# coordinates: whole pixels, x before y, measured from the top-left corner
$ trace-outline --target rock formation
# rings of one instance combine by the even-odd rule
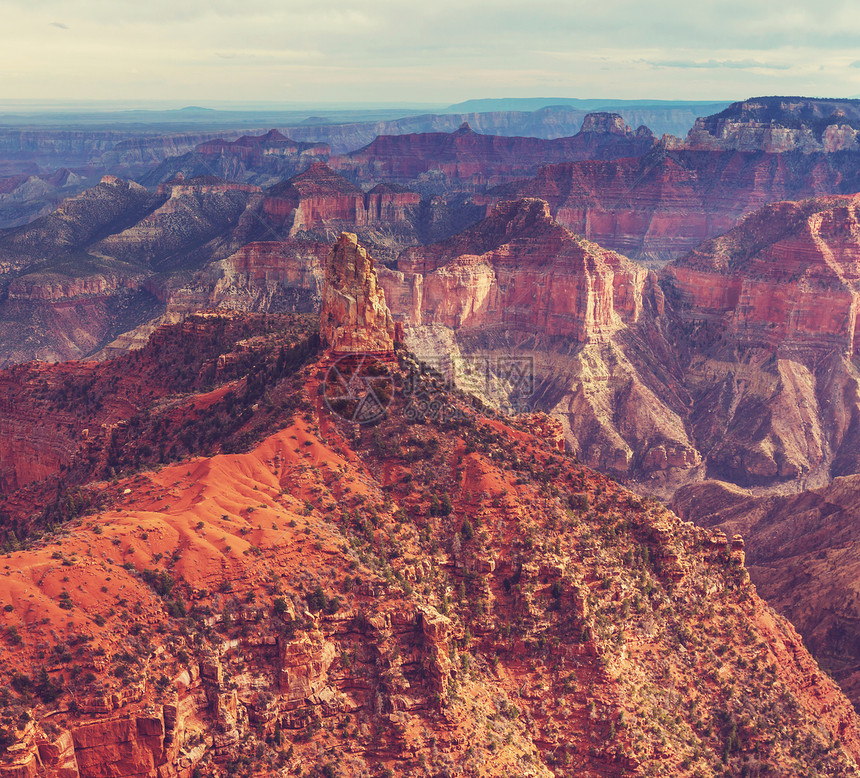
[[[648,480],[650,488],[696,477],[701,460],[685,424],[687,394],[671,348],[666,338],[663,294],[653,273],[619,255],[570,233],[550,217],[547,204],[535,198],[499,203],[488,218],[441,244],[405,250],[395,271],[380,270],[380,279],[396,319],[404,325],[405,341],[422,358],[452,372],[454,378],[495,405],[522,409],[521,404],[554,414],[563,424],[567,446],[585,463],[626,478]],[[529,371],[526,382],[508,374],[521,368]]]
[[[811,487],[825,484],[835,475],[860,472],[858,445],[860,425],[860,380],[855,366],[857,313],[860,297],[860,222],[856,195],[771,205],[748,217],[739,227],[705,244],[665,269],[663,287],[679,320],[679,340],[688,356],[683,367],[692,399],[691,421],[698,446],[708,461],[708,472],[714,477],[747,486],[793,480]]]
[[[301,233],[322,233],[348,226],[353,228],[382,227],[394,231],[405,230],[407,234],[414,230],[410,220],[420,201],[420,196],[401,187],[377,186],[366,194],[322,162],[317,162],[300,174],[268,190],[262,211],[265,217],[276,229],[292,236]]]
[[[141,177],[141,183],[151,186],[163,183],[182,175],[186,178],[213,175],[223,179],[261,186],[270,186],[298,173],[314,161],[326,161],[332,152],[327,144],[296,142],[285,136],[276,129],[259,136],[243,136],[233,141],[222,138],[207,140],[185,154],[167,159],[158,166]]]
[[[342,157],[332,158],[331,165],[355,181],[407,184],[425,193],[441,193],[452,189],[478,191],[536,172],[539,166],[555,161],[583,159],[610,159],[643,154],[655,144],[654,136],[643,126],[634,133],[617,114],[598,113],[586,115],[580,132],[574,136],[549,140],[531,137],[507,137],[474,132],[467,122],[451,133],[422,133],[380,136],[365,147]]]
[[[0,229],[21,226],[52,212],[64,198],[98,182],[98,176],[94,180],[90,170],[82,170],[72,171],[67,168],[61,168],[50,173],[14,175],[0,178]]]
[[[177,391],[169,402],[143,403],[77,457],[68,459],[56,511],[57,489],[25,488],[29,508],[45,508],[40,527],[56,523],[63,536],[22,537],[25,548],[7,544],[8,575],[0,576],[3,629],[0,644],[0,775],[114,776],[118,778],[291,773],[420,775],[428,764],[438,771],[543,777],[762,772],[843,776],[858,772],[860,720],[834,682],[818,669],[792,627],[766,606],[749,583],[739,542],[680,521],[654,501],[642,499],[555,449],[548,420],[532,416],[521,423],[484,415],[405,354],[396,369],[400,391],[378,427],[357,428],[329,412],[317,390],[325,364],[313,345],[312,322],[275,316],[199,316],[160,331],[142,353],[88,368],[105,405],[119,408],[134,391],[145,397],[156,376]],[[78,385],[79,364],[44,367],[42,378],[22,383],[15,404],[37,399],[45,421]],[[95,405],[76,405],[80,423],[96,431],[102,412]],[[457,413],[453,423],[438,421],[435,406]],[[416,424],[415,401],[433,397]],[[26,501],[18,489],[3,494],[12,503]]]
[[[615,253],[575,236],[551,219],[547,203],[536,198],[498,203],[486,220],[441,244],[404,250],[397,262],[398,274],[384,273],[385,283],[398,303],[397,308],[407,326],[442,325],[453,329],[507,327],[533,332],[548,340],[560,336],[581,344],[599,333],[609,333],[618,328],[623,320],[635,322],[641,313],[643,290],[649,278],[647,271]]]
[[[486,195],[475,195],[478,202],[492,203],[500,199],[525,196],[546,199],[557,222],[579,235],[656,268],[694,248],[700,243],[737,225],[744,216],[774,201],[858,191],[860,184],[858,173],[859,152],[805,154],[798,152],[772,155],[761,151],[733,151],[713,152],[670,150],[662,144],[642,157],[609,161],[589,161],[546,165],[534,179],[508,184]]]
[[[719,150],[762,151],[773,153],[792,151],[829,153],[860,149],[860,100],[833,100],[796,97],[760,97],[734,103],[719,113],[697,120],[681,145],[685,148],[697,150]]]
[[[756,496],[747,490],[739,490],[720,482],[707,482],[682,489],[672,503],[681,516],[696,517],[697,522],[725,531],[729,535],[742,532],[746,542],[746,559],[752,579],[761,595],[780,613],[791,620],[818,661],[841,686],[857,708],[860,704],[860,596],[857,583],[860,569],[860,543],[856,531],[856,517],[860,508],[860,475],[838,477],[829,485],[794,495]]]
[[[320,337],[333,354],[362,353],[387,353],[393,351],[395,330],[394,322],[385,300],[385,293],[379,284],[373,259],[359,243],[356,235],[343,232],[327,258],[320,321]]]

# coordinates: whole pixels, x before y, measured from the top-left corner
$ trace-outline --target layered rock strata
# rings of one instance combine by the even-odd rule
[[[579,132],[574,136],[549,140],[531,137],[508,137],[476,133],[466,122],[453,133],[426,133],[380,136],[364,148],[331,160],[331,165],[354,181],[408,184],[426,193],[437,193],[454,189],[478,191],[533,173],[542,165],[560,160],[605,159],[641,155],[656,143],[653,135],[645,126],[633,131],[618,114],[594,113],[586,116]]]
[[[532,180],[508,184],[487,195],[475,195],[478,202],[492,203],[500,199],[527,196],[547,200],[554,218],[570,230],[617,252],[656,267],[678,258],[702,242],[735,227],[745,215],[776,201],[856,191],[860,188],[857,163],[860,152],[804,154],[799,152],[772,154],[759,151],[712,151],[672,150],[662,144],[639,158],[604,161],[599,160],[545,165]]]
[[[379,284],[373,259],[359,243],[355,234],[343,233],[331,251],[327,260],[320,318],[320,337],[333,354],[388,353],[393,351],[395,330],[394,322],[385,300],[385,292]]]

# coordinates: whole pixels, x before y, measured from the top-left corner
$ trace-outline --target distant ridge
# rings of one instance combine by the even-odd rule
[[[616,108],[622,106],[650,106],[688,108],[695,107],[717,112],[728,106],[732,101],[712,101],[708,100],[696,101],[645,99],[634,99],[630,100],[606,98],[595,98],[589,99],[554,97],[536,98],[485,98],[473,99],[451,105],[447,109],[453,112],[529,111],[533,111],[548,107],[569,106],[580,110],[591,111],[603,108]]]

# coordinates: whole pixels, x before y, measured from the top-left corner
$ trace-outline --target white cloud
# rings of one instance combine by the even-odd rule
[[[396,0],[366,0],[359,5],[336,0],[152,0],[146,3],[118,0],[4,0],[4,23],[0,33],[0,73],[7,98],[122,98],[187,100],[196,103],[210,99],[286,99],[284,83],[291,83],[289,99],[298,101],[363,100],[451,102],[469,97],[544,94],[589,96],[735,99],[757,93],[856,93],[860,85],[855,42],[860,32],[860,4],[837,0],[811,8],[807,1],[785,0],[779,4],[731,0],[694,4],[686,0],[618,0],[558,2],[554,0],[435,0],[431,3]],[[52,34],[49,25],[68,34]]]

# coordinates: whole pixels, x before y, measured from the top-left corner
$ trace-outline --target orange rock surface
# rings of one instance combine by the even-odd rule
[[[742,565],[742,550],[721,534],[695,527],[580,465],[533,432],[540,419],[502,421],[476,409],[468,396],[453,394],[405,353],[391,369],[395,387],[387,415],[374,426],[355,425],[329,410],[323,391],[327,361],[290,363],[282,354],[284,320],[244,317],[235,322],[261,326],[216,362],[237,377],[218,390],[189,391],[174,411],[181,431],[190,434],[231,407],[243,436],[245,450],[187,458],[89,485],[106,496],[103,505],[6,554],[0,584],[4,629],[0,639],[2,775],[128,776],[259,775],[315,770],[353,777],[384,768],[395,775],[420,775],[426,765],[453,775],[585,776],[739,774],[744,770],[850,775],[858,771],[860,720],[835,684],[816,667],[794,630],[759,599]],[[172,423],[157,403],[139,421],[116,461],[120,469],[144,449],[172,439]],[[223,316],[189,321],[201,332],[225,327]],[[234,440],[225,416],[218,441]],[[416,406],[428,395],[439,403]]]
[[[327,259],[320,317],[320,330],[322,340],[334,354],[391,352],[393,348],[395,329],[393,320],[385,300],[385,293],[379,283],[373,260],[352,233],[342,233]]]

